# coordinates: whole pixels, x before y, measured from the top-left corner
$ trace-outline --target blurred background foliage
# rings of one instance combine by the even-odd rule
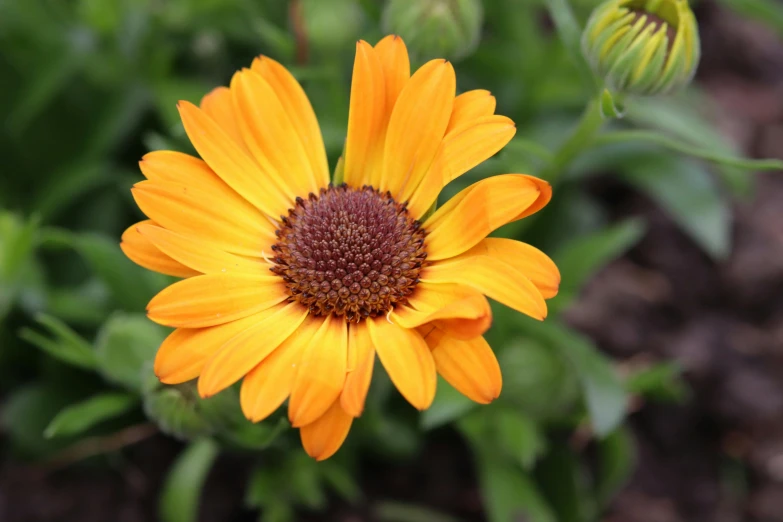
[[[775,165],[747,163],[710,122],[716,107],[695,87],[669,99],[626,99],[627,117],[603,122],[603,133],[572,151],[563,150],[581,112],[598,90],[578,50],[579,29],[597,2],[592,0],[392,1],[362,0],[0,0],[0,113],[2,117],[0,195],[0,394],[2,398],[3,458],[49,474],[67,467],[133,467],[128,453],[137,442],[165,434],[185,445],[172,465],[163,471],[154,516],[165,522],[196,522],[206,479],[219,458],[236,467],[236,485],[244,490],[244,508],[235,520],[288,521],[341,504],[365,506],[375,521],[453,521],[459,515],[368,493],[365,480],[403,462],[414,463],[433,440],[445,438],[464,447],[464,462],[451,465],[479,485],[478,519],[579,522],[597,519],[634,468],[634,442],[622,419],[641,402],[684,401],[689,394],[675,363],[647,364],[622,373],[587,337],[567,327],[561,316],[596,272],[635,245],[645,233],[647,222],[639,217],[616,221],[583,186],[592,174],[609,172],[650,197],[712,260],[722,260],[731,252],[731,202],[752,197],[755,181],[747,169]],[[498,98],[498,112],[514,119],[519,131],[506,150],[446,187],[442,201],[480,178],[503,172],[526,172],[547,178],[556,185],[554,201],[538,216],[506,226],[497,235],[522,239],[551,254],[562,271],[563,284],[546,322],[538,324],[497,305],[489,337],[505,375],[502,397],[490,406],[478,407],[440,380],[434,407],[419,415],[402,401],[378,365],[366,410],[337,456],[319,465],[306,457],[282,413],[254,426],[242,417],[234,389],[201,401],[191,385],[163,387],[151,373],[151,359],[168,330],[145,319],[145,303],[171,280],[133,265],[117,248],[121,231],[141,218],[128,189],[142,178],[136,163],[148,150],[191,150],[175,110],[177,99],[195,101],[262,52],[286,64],[303,84],[317,113],[332,167],[341,152],[346,128],[354,41],[360,37],[374,43],[390,31],[404,36],[416,65],[443,55],[455,61],[459,90],[488,89]],[[775,0],[722,0],[738,16],[757,18],[783,36],[783,7]]]

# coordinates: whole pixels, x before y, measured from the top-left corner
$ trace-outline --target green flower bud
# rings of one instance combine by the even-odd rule
[[[685,86],[692,80],[700,58],[700,45],[697,22],[686,0],[609,0],[596,8],[587,23],[582,40],[583,50],[594,71],[604,78],[608,87],[617,92],[649,96],[669,93]]]
[[[457,60],[471,54],[479,43],[483,14],[481,0],[388,0],[383,14],[382,23],[385,32],[401,35],[411,54],[420,61],[435,58],[445,58]]]
[[[160,384],[153,375],[144,385],[144,410],[147,416],[157,424],[161,431],[179,439],[188,440],[204,436],[214,435],[231,429],[239,420],[244,421],[237,406],[238,400],[237,394],[230,389],[208,399],[200,399],[194,382],[170,386]]]

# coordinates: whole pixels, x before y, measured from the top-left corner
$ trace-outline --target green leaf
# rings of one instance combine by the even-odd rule
[[[499,444],[508,455],[526,469],[531,469],[537,458],[546,450],[547,443],[536,422],[532,419],[520,413],[506,409],[493,412],[492,420],[496,427]]]
[[[448,383],[440,377],[438,377],[436,396],[430,408],[422,412],[420,416],[420,424],[423,430],[430,430],[448,423],[460,417],[472,409],[477,406],[477,404],[459,392]]]
[[[479,485],[487,514],[487,521],[492,522],[508,522],[516,520],[525,520],[531,522],[556,522],[556,518],[551,508],[541,494],[534,480],[521,470],[507,462],[494,458],[478,456]]]
[[[152,322],[143,315],[118,312],[109,318],[99,331],[96,340],[96,353],[100,369],[107,379],[134,391],[140,391],[142,387],[142,371],[148,363],[152,361],[158,348],[167,335],[169,330]]]
[[[350,470],[342,463],[333,459],[329,459],[320,463],[318,468],[325,482],[347,502],[353,504],[359,502],[362,496],[362,491],[356,480]]]
[[[721,195],[708,172],[699,163],[686,159],[657,154],[649,154],[627,162],[624,169],[619,172],[619,176],[653,198],[693,239],[707,253],[714,258],[723,259],[728,255],[730,248],[730,212],[728,204]]]
[[[25,222],[14,214],[3,211],[0,215],[0,289],[0,320],[8,313],[25,285],[30,279],[30,273],[34,266],[32,262],[33,250],[38,228],[38,219],[31,219]]]
[[[542,323],[529,323],[527,326],[531,334],[557,350],[564,359],[568,361],[578,377],[584,393],[586,405],[591,418],[593,430],[599,437],[603,437],[615,429],[623,419],[626,409],[627,397],[624,389],[609,361],[597,349],[589,339],[570,330],[564,325],[552,320]]]
[[[720,2],[728,6],[744,17],[754,18],[772,28],[781,36],[783,36],[783,7],[777,0],[720,0]]]
[[[548,500],[556,515],[558,522],[590,522],[598,519],[597,514],[597,506],[595,500],[590,492],[582,464],[573,450],[565,442],[561,442],[557,447],[553,447],[542,461],[537,466],[535,475],[538,485]]]
[[[599,462],[597,488],[597,499],[600,504],[605,505],[609,503],[613,497],[622,487],[630,477],[635,465],[636,459],[634,443],[630,431],[624,428],[620,428],[609,435],[603,440],[598,443],[598,454]]]
[[[639,395],[649,400],[665,402],[678,402],[684,400],[688,394],[688,389],[682,378],[682,368],[675,362],[664,362],[645,368],[637,370],[626,378],[625,386],[628,392],[635,395]]]
[[[285,417],[280,417],[275,423],[272,419],[257,423],[253,423],[243,417],[240,422],[237,423],[225,432],[221,434],[223,438],[243,448],[256,451],[265,449],[272,445],[281,435],[290,429],[290,424]],[[225,409],[225,404],[209,403],[207,398],[205,407],[209,409],[219,407]]]
[[[50,440],[44,437],[44,430],[53,417],[74,398],[71,391],[58,388],[50,384],[34,383],[16,389],[6,398],[2,413],[2,426],[8,440],[13,448],[27,457],[38,457],[50,453],[64,445],[66,439],[58,440]]]
[[[143,311],[149,299],[165,284],[165,277],[147,270],[130,261],[120,250],[118,240],[113,240],[97,234],[89,233],[76,233],[62,229],[45,229],[42,235],[44,246],[51,248],[72,248],[84,258],[94,274],[108,287],[112,295],[122,308],[128,311]]]
[[[97,355],[90,344],[61,321],[55,317],[44,314],[39,314],[36,319],[54,338],[47,337],[36,331],[28,328],[23,328],[20,332],[20,337],[56,358],[74,366],[86,369],[95,369],[98,364]]]
[[[578,293],[586,282],[608,263],[620,256],[640,240],[645,230],[644,224],[637,219],[629,219],[592,234],[578,238],[567,243],[557,252],[552,257],[560,271],[562,281],[556,301],[550,305],[559,309],[568,304]]]
[[[407,503],[387,501],[384,501],[377,504],[374,509],[375,518],[381,522],[459,522],[459,519],[439,512],[429,508]]]
[[[135,395],[124,393],[103,393],[95,396],[82,402],[72,405],[59,412],[43,432],[46,438],[77,435],[101,422],[121,415],[135,406],[138,400]]]
[[[181,453],[165,479],[159,505],[159,517],[162,522],[196,522],[198,517],[198,511],[202,490],[208,474],[219,454],[219,447],[214,441],[205,438],[194,442]]]

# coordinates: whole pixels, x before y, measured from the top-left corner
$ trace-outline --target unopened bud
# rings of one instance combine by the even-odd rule
[[[483,10],[480,0],[388,0],[383,15],[382,23],[385,32],[401,35],[413,57],[421,61],[434,58],[447,58],[451,60],[457,60],[471,54],[478,46],[483,18]]]
[[[584,31],[582,43],[584,53],[596,73],[603,78],[610,89],[616,92],[648,96],[669,93],[687,85],[695,73],[700,57],[700,45],[697,22],[686,0],[610,0],[597,7],[591,16]]]

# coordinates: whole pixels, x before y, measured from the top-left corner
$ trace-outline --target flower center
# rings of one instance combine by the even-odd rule
[[[417,221],[409,217],[405,204],[398,204],[388,192],[383,194],[369,186],[357,189],[343,185],[321,190],[319,196],[311,193],[308,199],[297,198],[295,207],[289,210],[276,233],[279,241],[271,248],[275,252],[273,272],[285,280],[292,299],[309,308],[311,314],[318,316],[332,314],[345,317],[346,321],[356,323],[366,318],[384,315],[398,303],[405,301],[417,284],[419,274],[426,258],[424,247],[425,232]]]

